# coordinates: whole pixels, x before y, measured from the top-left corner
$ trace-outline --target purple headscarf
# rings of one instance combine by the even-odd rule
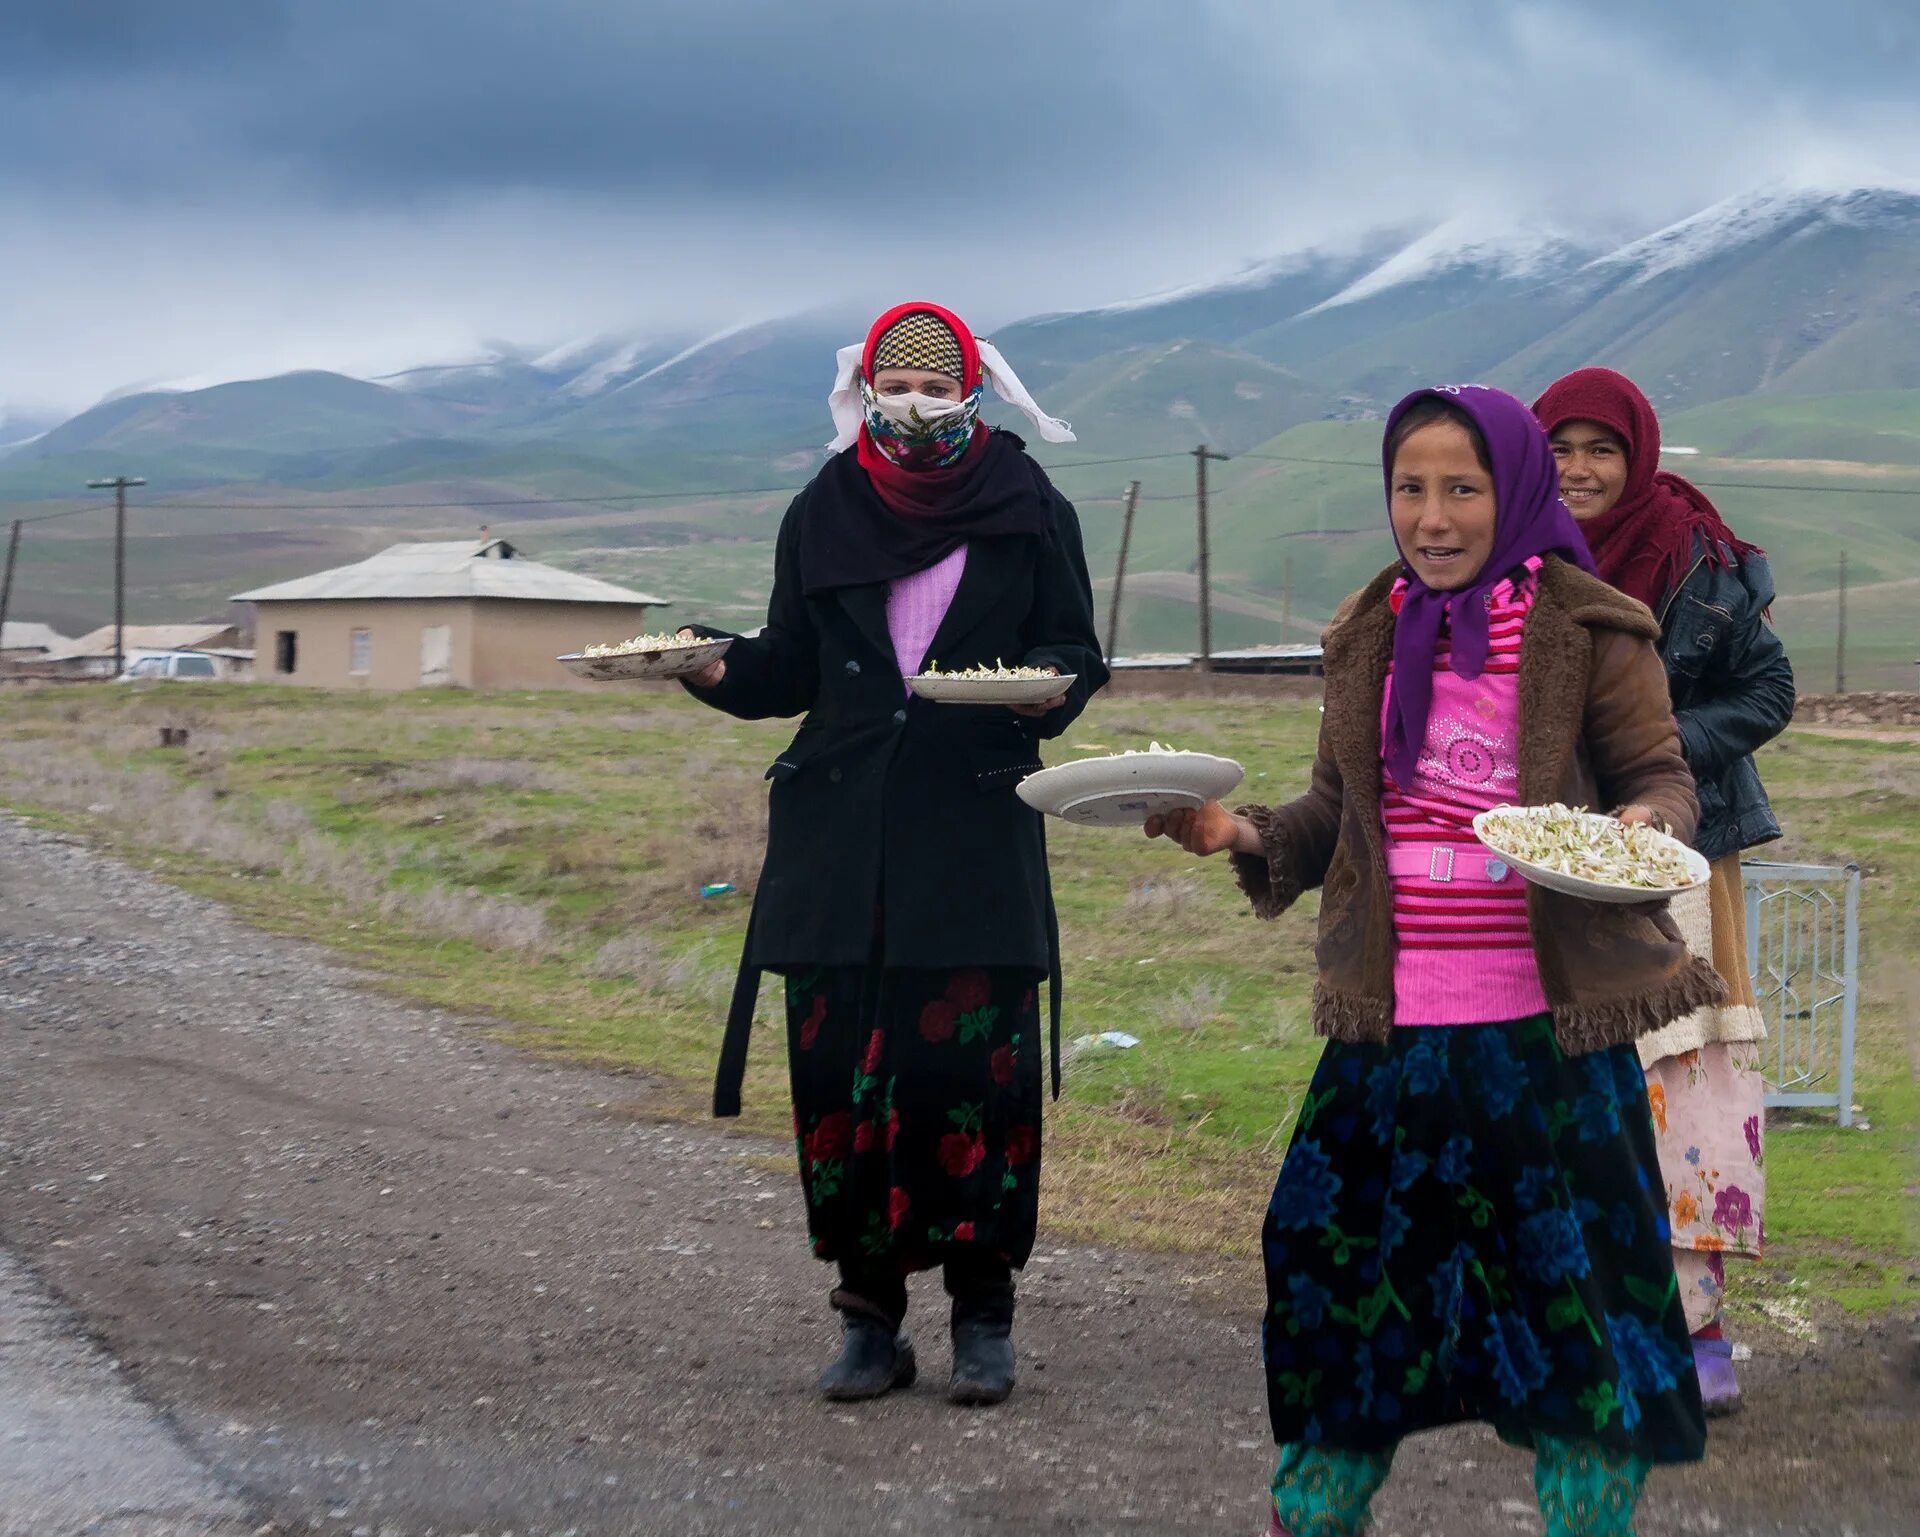
[[[1579,527],[1558,493],[1558,469],[1547,435],[1528,406],[1506,392],[1487,386],[1470,384],[1420,389],[1405,397],[1390,414],[1382,447],[1389,511],[1392,494],[1391,445],[1395,428],[1406,412],[1423,399],[1436,398],[1462,409],[1476,423],[1488,449],[1497,508],[1494,542],[1486,563],[1465,588],[1446,592],[1432,591],[1407,567],[1409,584],[1397,619],[1384,753],[1387,769],[1401,789],[1411,786],[1431,707],[1433,658],[1443,625],[1451,623],[1450,668],[1458,676],[1472,680],[1481,674],[1489,647],[1490,591],[1528,559],[1553,553],[1595,574],[1595,567]]]

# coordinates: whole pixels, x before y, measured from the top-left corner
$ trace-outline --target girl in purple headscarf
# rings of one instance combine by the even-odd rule
[[[1416,391],[1390,415],[1383,452],[1388,513],[1400,560],[1342,606],[1325,636],[1325,715],[1309,791],[1287,806],[1207,807],[1151,818],[1145,830],[1201,855],[1227,851],[1258,916],[1272,918],[1321,887],[1314,1027],[1327,1038],[1273,1194],[1262,1235],[1269,1299],[1263,1327],[1270,1416],[1280,1450],[1269,1532],[1318,1537],[1360,1532],[1401,1439],[1446,1423],[1479,1419],[1535,1456],[1535,1485],[1549,1537],[1630,1537],[1632,1510],[1650,1465],[1701,1457],[1705,1424],[1670,1253],[1654,1137],[1634,1040],[1722,994],[1717,976],[1691,956],[1663,906],[1596,905],[1525,883],[1474,838],[1472,817],[1496,805],[1567,802],[1690,835],[1697,809],[1646,607],[1599,582],[1559,490],[1551,446],[1525,404],[1495,389],[1468,385]]]

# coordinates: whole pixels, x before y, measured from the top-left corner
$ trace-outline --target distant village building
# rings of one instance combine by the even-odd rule
[[[33,622],[8,621],[0,630],[0,668],[39,663],[49,652],[69,646],[73,642],[47,625]]]
[[[1271,644],[1241,649],[1211,651],[1212,669],[1215,673],[1322,676],[1322,648],[1316,644]],[[1116,656],[1108,659],[1108,667],[1115,672],[1168,672],[1197,670],[1198,655],[1183,652]]]
[[[503,538],[396,545],[364,561],[237,595],[255,606],[258,680],[345,689],[397,690],[428,686],[499,688],[605,688],[573,677],[553,660],[592,643],[619,640],[648,630],[647,611],[668,601],[527,559]]]
[[[144,655],[181,650],[205,651],[216,656],[222,676],[243,676],[252,656],[243,647],[240,632],[230,623],[202,622],[193,624],[125,625],[121,645],[122,655],[127,666]],[[115,626],[108,624],[20,664],[19,670],[57,678],[110,678],[115,676]]]

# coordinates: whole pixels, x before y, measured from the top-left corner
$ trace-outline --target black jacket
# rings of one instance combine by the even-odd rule
[[[1752,755],[1785,729],[1796,706],[1794,678],[1784,647],[1763,617],[1776,592],[1766,557],[1757,553],[1728,566],[1715,567],[1698,550],[1690,571],[1658,609],[1662,632],[1658,647],[1667,671],[1672,702],[1686,755],[1697,784],[1701,812],[1694,846],[1711,861],[1781,836]]]
[[[743,720],[805,714],[793,742],[770,764],[769,830],[716,1097],[717,1114],[737,1112],[738,1069],[760,970],[812,965],[863,965],[874,959],[877,914],[880,964],[897,967],[1008,966],[1050,972],[1058,1004],[1058,952],[1041,817],[1014,794],[1017,781],[1041,765],[1037,742],[1064,732],[1108,677],[1095,631],[1089,580],[1075,511],[1024,453],[1010,457],[1009,473],[1028,477],[1047,514],[1041,536],[1009,535],[971,541],[959,586],[928,653],[944,670],[991,663],[1049,665],[1076,676],[1065,705],[1036,721],[1002,708],[938,704],[907,694],[887,629],[885,582],[805,595],[797,559],[803,521],[833,517],[838,498],[875,495],[850,451],[830,462],[790,506],[778,536],[767,624],[758,636],[734,640],[721,686],[695,696]]]

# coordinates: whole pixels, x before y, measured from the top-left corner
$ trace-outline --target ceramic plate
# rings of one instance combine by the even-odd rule
[[[574,653],[556,658],[562,665],[577,676],[594,681],[613,681],[643,679],[673,679],[698,671],[725,654],[732,643],[732,637],[696,641],[659,650],[597,656]]]
[[[1199,752],[1176,751],[1119,754],[1087,759],[1040,770],[1016,786],[1021,799],[1042,813],[1087,826],[1139,826],[1150,814],[1173,809],[1196,807],[1229,794],[1245,776],[1242,766],[1234,760]]]
[[[1709,879],[1709,863],[1701,854],[1665,834],[1655,834],[1682,855],[1694,879],[1685,886],[1666,888],[1631,887],[1605,883],[1544,868],[1521,858],[1501,846],[1486,835],[1482,827],[1493,813],[1483,813],[1473,819],[1474,832],[1483,845],[1529,881],[1550,890],[1591,901],[1618,904],[1646,903],[1667,900],[1706,885]],[[1614,819],[1594,813],[1586,813],[1587,820],[1606,824]]]
[[[977,705],[997,705],[1042,703],[1064,692],[1076,680],[1077,674],[1033,678],[985,677],[974,678],[945,674],[923,674],[910,677],[906,681],[913,694],[938,702]]]

